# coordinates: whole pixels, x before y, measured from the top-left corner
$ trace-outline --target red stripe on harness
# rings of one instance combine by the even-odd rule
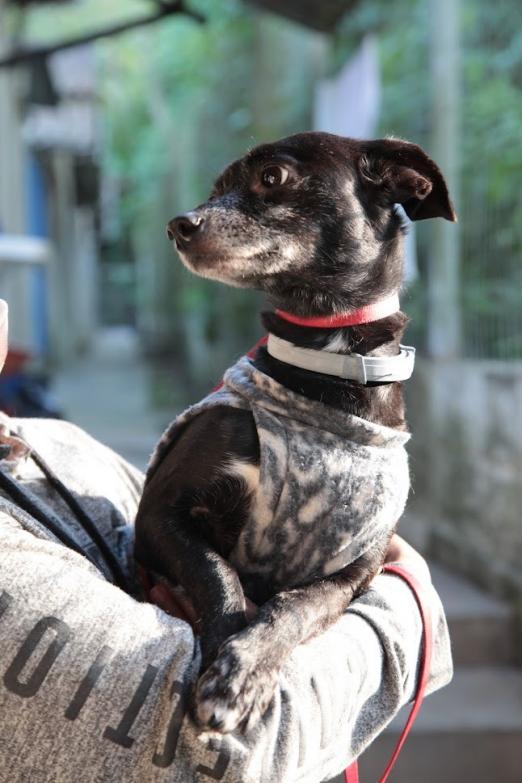
[[[424,698],[427,682],[429,677],[433,639],[432,627],[430,611],[423,599],[424,588],[414,575],[397,565],[388,565],[383,568],[385,572],[394,574],[406,581],[413,593],[420,611],[423,628],[423,647],[418,685],[414,702],[406,723],[388,763],[378,783],[385,783],[397,759],[420,709]],[[359,783],[358,766],[356,761],[344,771],[345,783]]]
[[[260,338],[252,348],[248,351],[246,355],[250,358],[254,358],[258,348],[267,343],[268,337],[269,336],[265,335]],[[222,388],[223,384],[223,379],[212,389],[212,393],[213,392],[217,391]]]

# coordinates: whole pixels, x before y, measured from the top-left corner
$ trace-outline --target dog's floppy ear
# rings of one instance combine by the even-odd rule
[[[363,180],[378,188],[389,203],[401,203],[410,220],[418,220],[439,217],[455,222],[457,217],[450,199],[445,181],[439,168],[418,145],[398,139],[389,138],[360,143],[359,169]]]

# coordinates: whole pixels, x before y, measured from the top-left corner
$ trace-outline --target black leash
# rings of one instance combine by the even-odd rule
[[[95,543],[103,557],[113,576],[115,583],[125,591],[128,587],[126,577],[115,555],[93,521],[78,500],[56,475],[40,455],[31,449],[31,456],[33,460],[44,474],[52,486],[67,504],[85,531]]]
[[[128,586],[126,577],[116,557],[91,518],[75,497],[38,453],[29,446],[29,454],[51,485],[68,506],[80,525],[96,545],[109,569],[112,575],[114,583],[128,593]],[[98,569],[98,564],[94,560],[69,533],[64,530],[61,521],[58,516],[48,509],[43,508],[31,498],[21,485],[0,467],[0,486],[12,499],[19,506],[43,525],[65,545],[85,557]]]

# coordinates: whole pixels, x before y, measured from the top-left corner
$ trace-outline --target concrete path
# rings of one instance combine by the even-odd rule
[[[165,413],[159,414],[152,409],[150,401],[149,378],[146,364],[140,353],[134,330],[124,327],[101,330],[97,335],[92,353],[79,359],[57,373],[54,380],[53,389],[66,418],[82,427],[92,435],[112,448],[141,469],[145,468],[149,456],[160,434],[166,419]]]

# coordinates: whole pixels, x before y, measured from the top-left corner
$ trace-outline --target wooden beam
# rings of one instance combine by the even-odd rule
[[[26,49],[18,49],[0,59],[0,67],[13,67],[37,59],[45,58],[53,53],[123,33],[134,28],[151,24],[175,14],[185,14],[199,23],[203,23],[206,19],[201,14],[186,8],[182,0],[171,2],[156,0],[157,11],[151,15],[141,17],[103,29],[93,31],[77,38],[62,41],[52,45],[34,47]]]
[[[342,17],[356,6],[361,0],[247,0],[251,3],[267,11],[272,12],[320,32],[332,32],[335,27]]]

